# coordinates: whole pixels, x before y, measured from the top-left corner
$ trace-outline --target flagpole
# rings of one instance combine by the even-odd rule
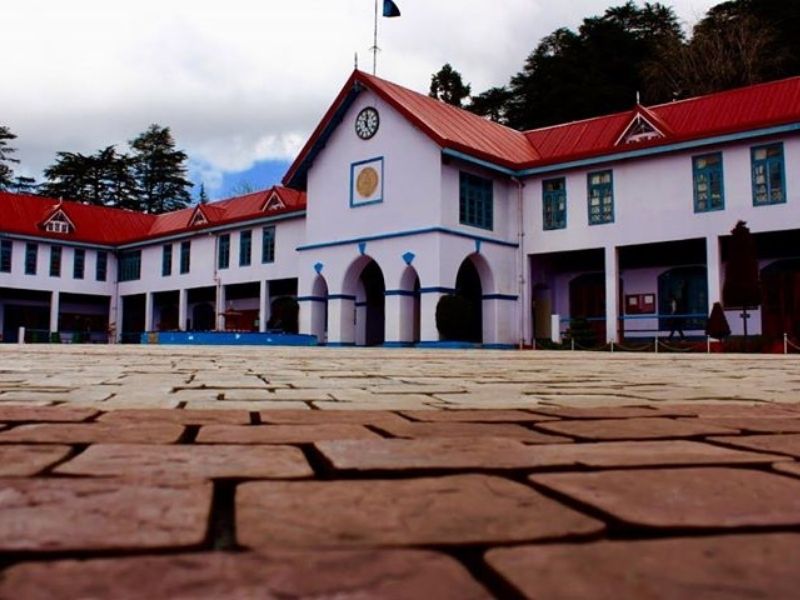
[[[377,56],[378,48],[377,43],[378,21],[378,0],[375,0],[374,7],[374,42],[372,50],[373,50],[373,75],[376,75],[377,67]]]

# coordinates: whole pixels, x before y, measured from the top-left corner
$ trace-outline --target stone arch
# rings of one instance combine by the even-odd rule
[[[351,301],[342,303],[342,339],[354,339],[357,345],[375,346],[384,344],[385,338],[385,281],[382,270],[377,262],[370,256],[364,255],[352,262],[346,271],[342,284],[342,296]],[[355,319],[348,315],[351,302],[355,305]]]

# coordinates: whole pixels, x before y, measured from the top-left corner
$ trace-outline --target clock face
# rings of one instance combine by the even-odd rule
[[[377,132],[379,125],[379,115],[377,110],[372,107],[366,107],[358,113],[355,123],[355,132],[360,138],[366,140],[372,138]]]

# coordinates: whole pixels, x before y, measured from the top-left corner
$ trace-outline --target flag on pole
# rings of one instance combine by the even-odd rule
[[[383,0],[383,17],[397,17],[401,16],[401,12],[393,0]]]

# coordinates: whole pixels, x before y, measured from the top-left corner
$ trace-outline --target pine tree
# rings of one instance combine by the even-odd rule
[[[68,199],[99,205],[115,206],[127,208],[139,208],[135,180],[132,174],[132,159],[126,155],[117,153],[115,146],[109,146],[89,156],[80,153],[58,152],[56,162],[43,172],[48,181],[40,187],[42,194],[50,197]]]
[[[9,190],[19,194],[35,195],[38,190],[38,185],[34,178],[23,176],[15,176],[9,188]]]
[[[168,127],[163,127],[153,124],[143,133],[130,142],[133,153],[133,170],[142,204],[142,210],[156,214],[184,208],[190,204],[191,200],[189,189],[193,184],[186,179],[186,168],[187,154],[175,148],[175,143]]]
[[[93,182],[93,166],[91,157],[79,153],[67,152],[57,152],[56,162],[44,170],[46,181],[40,188],[42,195],[53,198],[80,201],[89,203],[102,204],[101,200],[93,201],[96,187]]]
[[[429,96],[461,108],[463,101],[470,95],[470,85],[463,83],[461,74],[457,71],[449,64],[445,64],[440,71],[432,75]]]
[[[9,141],[16,139],[17,136],[10,131],[8,127],[4,126],[0,126],[0,191],[13,188],[13,184],[14,174],[10,164],[20,162],[11,156],[17,151],[8,145]]]

